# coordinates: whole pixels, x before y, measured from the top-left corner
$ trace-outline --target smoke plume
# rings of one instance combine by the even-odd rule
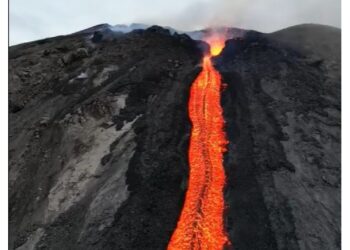
[[[185,9],[181,9],[174,11],[172,15],[165,14],[162,11],[159,15],[150,17],[136,18],[137,22],[156,23],[162,25],[169,26],[186,31],[216,26],[232,26],[245,29],[252,29],[266,32],[270,32],[290,26],[302,23],[312,23],[325,24],[333,26],[340,27],[341,23],[340,10],[340,0],[207,0],[203,1],[198,1],[190,5]]]

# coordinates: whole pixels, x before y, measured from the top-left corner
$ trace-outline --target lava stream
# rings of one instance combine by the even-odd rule
[[[220,53],[225,43],[211,43],[211,55],[205,56],[203,60],[203,69],[193,83],[191,88],[189,104],[189,115],[192,123],[192,127],[189,150],[189,163],[190,167],[189,180],[189,185],[186,193],[184,205],[176,228],[168,245],[168,250],[221,250],[230,243],[225,232],[223,220],[224,206],[223,190],[225,183],[225,174],[223,166],[223,154],[226,149],[227,140],[224,131],[224,122],[220,100],[221,78],[219,73],[212,64],[211,57]]]

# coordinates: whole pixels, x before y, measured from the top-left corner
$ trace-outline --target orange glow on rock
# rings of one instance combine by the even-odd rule
[[[189,114],[192,124],[189,152],[189,162],[190,168],[188,188],[186,194],[183,208],[175,230],[168,245],[168,250],[221,250],[230,243],[225,232],[223,219],[224,207],[223,189],[225,184],[225,172],[223,166],[223,154],[226,149],[227,142],[224,130],[224,122],[221,105],[220,106],[221,76],[214,67],[211,60],[211,56],[205,56],[203,60],[203,68],[191,87],[189,103]],[[212,56],[219,52],[219,46],[212,50]]]
[[[225,40],[220,38],[221,37],[219,37],[210,38],[213,40],[208,43],[211,44],[210,50],[210,54],[213,56],[216,56],[220,54],[223,49],[225,45]]]
[[[226,31],[218,32],[214,32],[216,31],[212,32],[204,38],[205,42],[207,42],[210,46],[210,53],[212,56],[216,56],[220,54],[225,46],[226,36],[227,36]]]

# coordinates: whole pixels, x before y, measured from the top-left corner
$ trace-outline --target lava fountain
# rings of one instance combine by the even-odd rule
[[[210,46],[210,55],[206,55],[203,59],[203,68],[202,70],[191,86],[189,104],[189,114],[192,126],[189,149],[189,183],[185,198],[184,205],[175,230],[168,245],[168,250],[221,250],[230,244],[225,231],[223,219],[224,207],[223,189],[225,184],[225,172],[223,166],[223,154],[226,149],[227,141],[224,129],[224,122],[222,109],[220,103],[220,94],[222,82],[220,73],[214,67],[211,60],[212,56],[219,55],[225,44],[225,40],[218,36],[206,39]]]

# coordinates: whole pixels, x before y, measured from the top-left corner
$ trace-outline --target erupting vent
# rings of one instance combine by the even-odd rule
[[[230,244],[224,229],[223,217],[224,207],[223,189],[225,184],[225,172],[223,166],[223,154],[226,149],[227,140],[224,131],[224,121],[220,103],[221,77],[219,73],[212,64],[211,57],[219,54],[224,46],[225,40],[214,38],[207,40],[211,47],[211,55],[204,56],[203,63],[203,69],[196,79],[192,84],[189,103],[189,115],[192,122],[192,128],[190,141],[189,156],[190,171],[189,178],[189,184],[185,199],[184,205],[176,228],[168,246],[168,250],[221,250]]]

